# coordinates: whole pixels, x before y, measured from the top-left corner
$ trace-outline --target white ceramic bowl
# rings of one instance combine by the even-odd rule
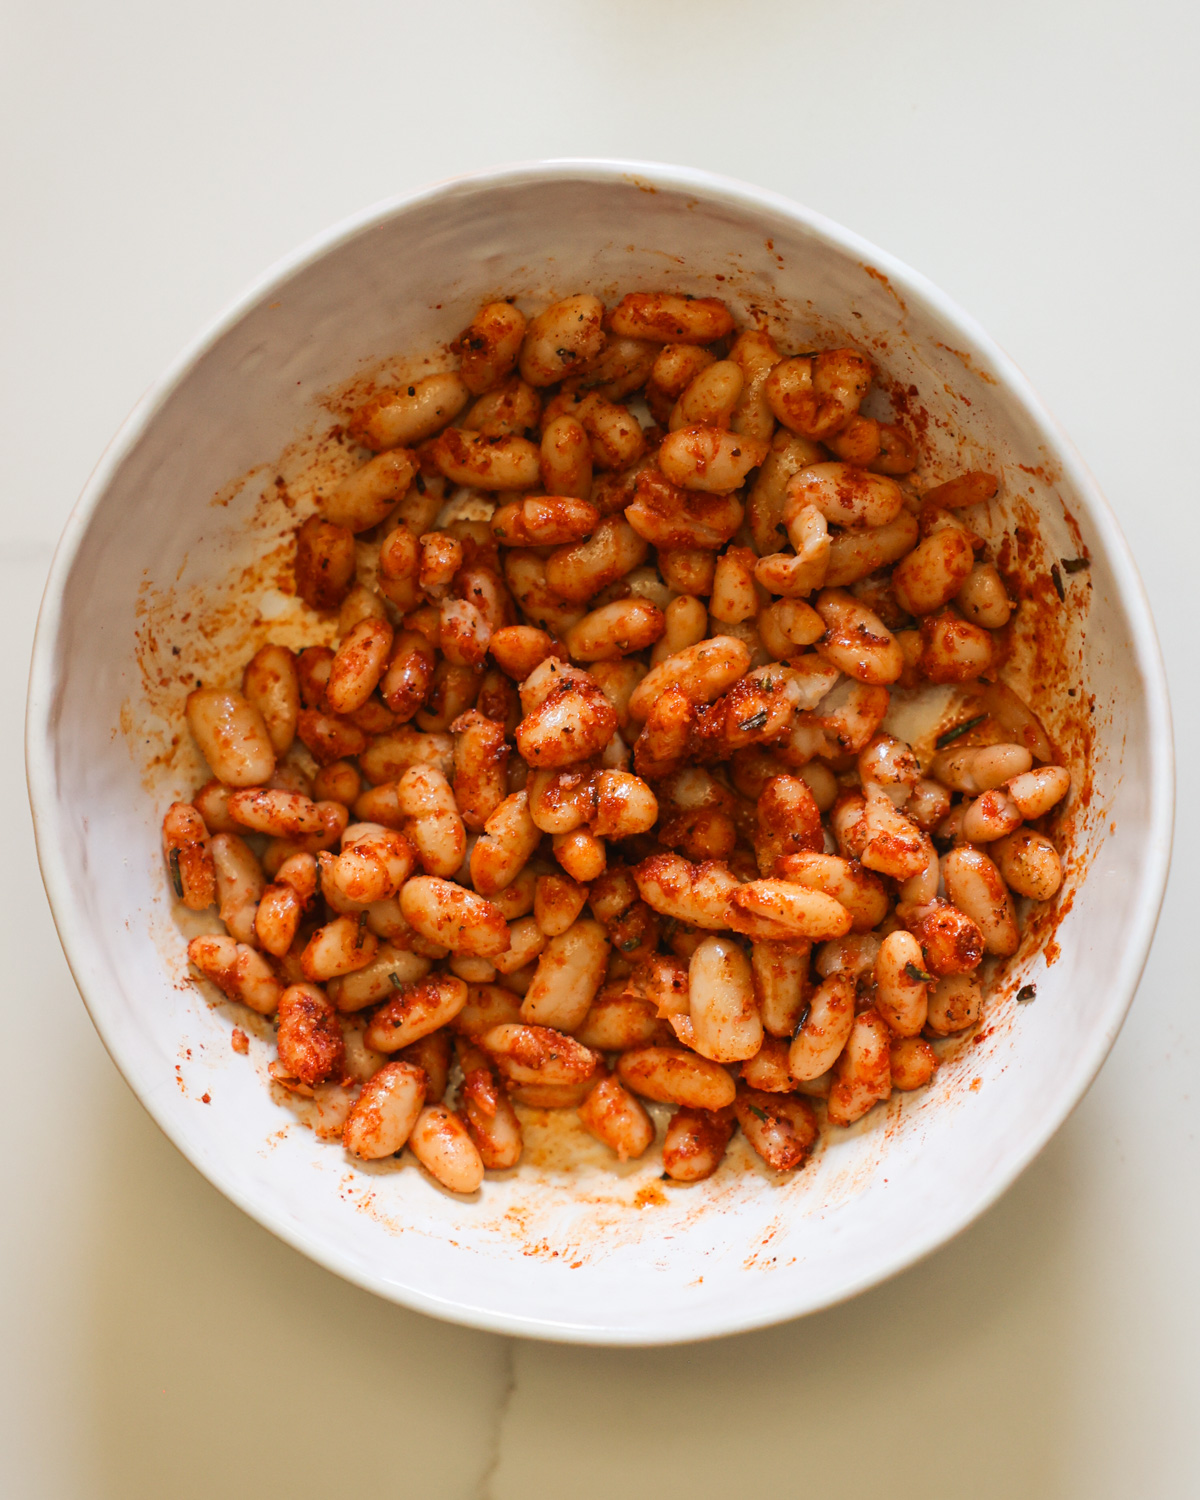
[[[975,324],[921,277],[819,216],[760,190],[684,169],[615,162],[548,162],[455,180],[380,206],[322,236],[272,272],[204,334],[143,400],[104,456],[70,519],[51,570],[34,651],[28,717],[28,771],[43,873],[64,947],[92,1018],[117,1065],[160,1127],[216,1186],[273,1232],[337,1273],[400,1303],[475,1326],[555,1339],[620,1344],[676,1342],[774,1323],[847,1298],[926,1255],[977,1217],[1036,1155],[1078,1101],[1113,1043],[1146,958],[1168,869],[1172,798],[1170,711],[1150,613],[1127,548],[1097,487],[1016,369]],[[945,1065],[929,1091],[895,1100],[828,1144],[804,1171],[778,1183],[743,1155],[703,1186],[664,1189],[655,1159],[614,1172],[591,1156],[532,1152],[540,1162],[488,1182],[476,1202],[444,1195],[412,1163],[357,1169],[273,1099],[261,1076],[270,1046],[256,1040],[249,1061],[231,1052],[232,1009],[212,1005],[187,983],[183,938],[171,911],[158,839],[164,803],[195,785],[195,765],[159,721],[154,676],[195,669],[194,641],[175,659],[170,640],[182,613],[218,597],[231,572],[275,540],[267,492],[279,453],[321,416],[319,395],[399,350],[426,350],[457,333],[484,297],[518,290],[531,299],[588,288],[605,295],[668,284],[779,314],[795,338],[849,339],[875,353],[918,422],[927,413],[932,478],[983,464],[1003,470],[1006,494],[989,525],[1024,524],[1031,567],[1087,549],[1090,571],[1066,576],[1070,603],[1053,660],[1078,692],[1070,724],[1048,710],[1090,795],[1068,818],[1070,909],[1055,928],[1056,963],[1030,950],[989,1007],[981,1036]],[[1016,1005],[1016,981],[1037,983],[1037,1003]],[[265,614],[284,607],[269,591],[259,599]]]

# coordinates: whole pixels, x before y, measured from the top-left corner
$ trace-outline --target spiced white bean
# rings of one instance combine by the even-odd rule
[[[449,876],[455,874],[461,866],[466,850],[466,831],[454,793],[444,774],[434,766],[414,765],[404,772],[396,788],[399,808],[405,819],[405,832],[415,848],[422,867],[430,875]]]
[[[1043,835],[1025,828],[1021,828],[990,846],[1005,883],[1020,895],[1039,901],[1049,900],[1056,894],[1062,883],[1063,875],[1062,862],[1052,842]]]
[[[663,1166],[668,1177],[677,1182],[688,1183],[705,1180],[718,1169],[733,1131],[732,1110],[726,1107],[722,1112],[685,1106],[677,1110],[669,1123],[663,1143]]]
[[[384,1064],[364,1085],[343,1127],[342,1141],[347,1151],[363,1159],[374,1160],[394,1155],[404,1147],[425,1104],[425,1077],[421,1069],[400,1060]]]
[[[751,965],[741,947],[731,939],[711,936],[703,940],[692,955],[689,967],[689,1012],[692,1025],[692,1046],[700,1055],[717,1062],[734,1062],[755,1056],[762,1044],[763,1028],[757,1007]]]
[[[408,1146],[419,1163],[447,1190],[463,1196],[476,1192],[484,1178],[484,1162],[464,1123],[459,1116],[442,1104],[431,1104],[422,1109],[408,1138]]]
[[[471,395],[470,389],[457,372],[447,372],[428,376],[377,397],[358,413],[351,424],[351,435],[366,446],[378,450],[414,445],[430,437],[453,420],[466,405]]]
[[[203,911],[217,899],[217,881],[208,829],[203,818],[193,805],[185,803],[172,803],[163,819],[163,844],[176,895],[190,910]]]
[[[595,1084],[579,1108],[579,1121],[588,1132],[612,1150],[621,1162],[640,1158],[654,1141],[655,1131],[653,1122],[642,1104],[615,1076],[609,1076]]]
[[[276,754],[267,726],[259,709],[238,691],[200,687],[187,696],[186,717],[191,732],[214,775],[225,785],[236,788],[258,786],[268,781],[275,769]]]
[[[871,361],[853,349],[835,349],[783,360],[773,368],[765,386],[766,397],[775,415],[784,426],[809,439],[820,440],[841,430],[856,413],[869,388],[873,373]]]
[[[814,1109],[804,1097],[766,1092],[751,1088],[744,1088],[738,1091],[734,1106],[738,1122],[749,1144],[768,1166],[777,1171],[793,1171],[805,1163],[818,1137],[819,1129]]]
[[[588,614],[567,631],[565,639],[570,654],[574,660],[588,662],[616,659],[651,646],[662,636],[665,626],[663,612],[651,602],[635,598],[613,601]]]
[[[270,1015],[276,1011],[283,988],[268,961],[251,947],[227,934],[195,937],[188,945],[188,959],[203,976],[217,985],[228,997],[246,1004],[261,1014]]]
[[[215,877],[218,912],[228,931],[241,943],[255,944],[255,917],[258,904],[266,885],[263,869],[250,847],[237,835],[219,834],[212,838],[210,845]]]
[[[845,1045],[854,1022],[854,1006],[855,992],[852,982],[840,973],[826,978],[812,994],[789,1049],[789,1070],[797,1080],[810,1080],[824,1074],[833,1066]]]
[[[1013,606],[998,570],[992,563],[977,563],[965,577],[955,597],[959,608],[970,622],[993,630],[1003,628],[1011,617]]]
[[[326,520],[356,533],[366,530],[383,520],[408,490],[416,471],[413,455],[401,447],[379,454],[327,491],[318,493],[318,503]]]
[[[857,1121],[876,1103],[887,1099],[891,1092],[890,1051],[890,1033],[882,1017],[876,1011],[868,1010],[856,1017],[847,1042],[835,1065],[833,1081],[827,1104],[827,1115],[832,1124],[845,1126]]]
[[[468,1001],[468,985],[456,976],[440,973],[401,983],[372,1015],[365,1032],[367,1045],[382,1053],[395,1052],[438,1030],[456,1017]]]
[[[627,1088],[642,1097],[695,1109],[720,1110],[733,1102],[736,1092],[734,1081],[724,1067],[680,1046],[654,1046],[622,1052],[618,1062],[618,1075]]]
[[[410,877],[400,893],[401,910],[405,918],[422,936],[447,949],[490,958],[506,951],[510,942],[507,925],[498,908],[485,898],[446,879],[427,875]]]
[[[875,963],[876,1007],[892,1032],[898,1037],[917,1036],[924,1026],[927,1012],[928,988],[933,978],[923,969],[924,958],[917,940],[906,931],[896,930],[883,939]]]
[[[752,469],[762,463],[768,448],[766,441],[742,434],[735,434],[716,427],[691,425],[673,432],[663,440],[659,450],[659,462],[665,478],[685,489],[725,494],[739,487]]]
[[[327,985],[327,994],[341,1012],[354,1012],[393,996],[396,989],[424,978],[432,967],[431,959],[384,941],[380,943],[372,960],[363,967],[330,981]]]
[[[980,850],[964,846],[950,851],[941,861],[943,879],[948,899],[975,922],[983,935],[986,952],[1010,956],[1019,946],[1019,933],[1014,905],[1000,871],[990,858]]]
[[[732,331],[733,318],[725,304],[717,298],[698,298],[661,292],[627,294],[611,313],[611,326],[617,335],[664,344],[708,344]]]
[[[520,351],[519,364],[522,377],[531,385],[539,387],[548,386],[588,366],[600,353],[604,345],[603,319],[604,309],[599,299],[589,294],[578,294],[557,302],[529,322]]]

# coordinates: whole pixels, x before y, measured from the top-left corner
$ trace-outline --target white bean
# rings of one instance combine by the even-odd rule
[[[639,1100],[622,1085],[618,1078],[611,1076],[598,1081],[578,1109],[580,1122],[587,1131],[616,1153],[619,1161],[636,1159],[643,1155],[653,1142],[655,1135],[654,1123]]]
[[[855,987],[843,974],[833,974],[814,991],[789,1049],[789,1069],[793,1077],[801,1081],[815,1079],[831,1068],[845,1045],[854,1022]]]
[[[845,1047],[835,1065],[834,1078],[827,1105],[828,1118],[832,1124],[846,1126],[858,1120],[876,1103],[889,1097],[891,1092],[890,1037],[886,1023],[876,1011],[868,1010],[857,1016]]]
[[[343,1127],[343,1143],[347,1151],[366,1160],[381,1159],[395,1154],[403,1148],[425,1103],[425,1075],[421,1069],[402,1061],[394,1061],[379,1069],[365,1084]]]
[[[446,949],[491,958],[507,950],[510,940],[507,926],[501,913],[491,901],[446,879],[427,875],[410,877],[400,893],[400,905],[403,916],[422,936]]]
[[[227,786],[241,788],[261,785],[269,780],[275,768],[276,755],[267,726],[259,709],[237,691],[200,687],[187,696],[185,712],[190,730],[215,777]]]
[[[754,1056],[762,1045],[763,1029],[756,1003],[751,964],[739,944],[727,938],[711,936],[703,940],[692,955],[689,967],[689,1012],[692,1023],[692,1046],[703,1056],[717,1062],[735,1062]]]
[[[408,1145],[419,1163],[447,1190],[460,1194],[474,1193],[483,1181],[484,1169],[483,1161],[462,1120],[443,1104],[430,1104],[421,1111],[408,1138]]]
[[[393,1053],[431,1034],[453,1020],[465,1006],[468,996],[468,985],[456,976],[433,972],[422,978],[403,983],[372,1016],[366,1028],[365,1038],[367,1045],[382,1053]]]

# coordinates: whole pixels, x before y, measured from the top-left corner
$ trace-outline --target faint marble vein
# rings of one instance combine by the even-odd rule
[[[517,1382],[516,1359],[516,1340],[510,1338],[504,1341],[504,1380],[502,1392],[496,1405],[487,1463],[481,1476],[478,1492],[478,1500],[496,1500],[493,1486],[500,1464],[503,1431],[516,1391]]]

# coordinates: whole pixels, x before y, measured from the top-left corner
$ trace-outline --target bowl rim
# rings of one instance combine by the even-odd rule
[[[132,1091],[168,1139],[217,1189],[263,1227],[329,1271],[392,1302],[462,1325],[511,1335],[592,1345],[649,1346],[682,1343],[770,1326],[838,1304],[900,1273],[948,1243],[991,1207],[1040,1153],[1081,1100],[1111,1050],[1129,1009],[1149,955],[1170,869],[1174,814],[1173,734],[1165,669],[1148,598],[1116,516],[1078,452],[1017,367],[976,321],[923,275],[853,232],[781,194],[696,168],[617,158],[552,158],[463,173],[377,202],[319,232],[269,267],[205,326],[145,392],[102,453],[65,524],[50,567],[36,625],[30,668],[25,733],[26,775],[40,868],[51,911],[70,970],[101,1041]],[[52,771],[54,674],[65,585],[95,513],[120,465],[200,358],[267,294],[340,246],[382,222],[428,202],[488,189],[540,182],[648,183],[655,188],[692,193],[708,201],[779,216],[826,244],[880,269],[894,285],[955,326],[970,352],[1020,406],[1086,506],[1131,625],[1129,644],[1144,685],[1147,707],[1149,815],[1145,836],[1146,870],[1122,955],[1108,986],[1109,1003],[1060,1088],[1056,1105],[1013,1153],[924,1233],[880,1254],[879,1262],[832,1296],[805,1299],[802,1289],[763,1315],[739,1315],[735,1305],[698,1308],[685,1329],[677,1321],[598,1329],[527,1314],[497,1311],[378,1279],[341,1251],[247,1194],[220,1161],[192,1153],[152,1081],[141,1077],[106,1018],[104,999],[89,997],[98,945],[75,915]]]

